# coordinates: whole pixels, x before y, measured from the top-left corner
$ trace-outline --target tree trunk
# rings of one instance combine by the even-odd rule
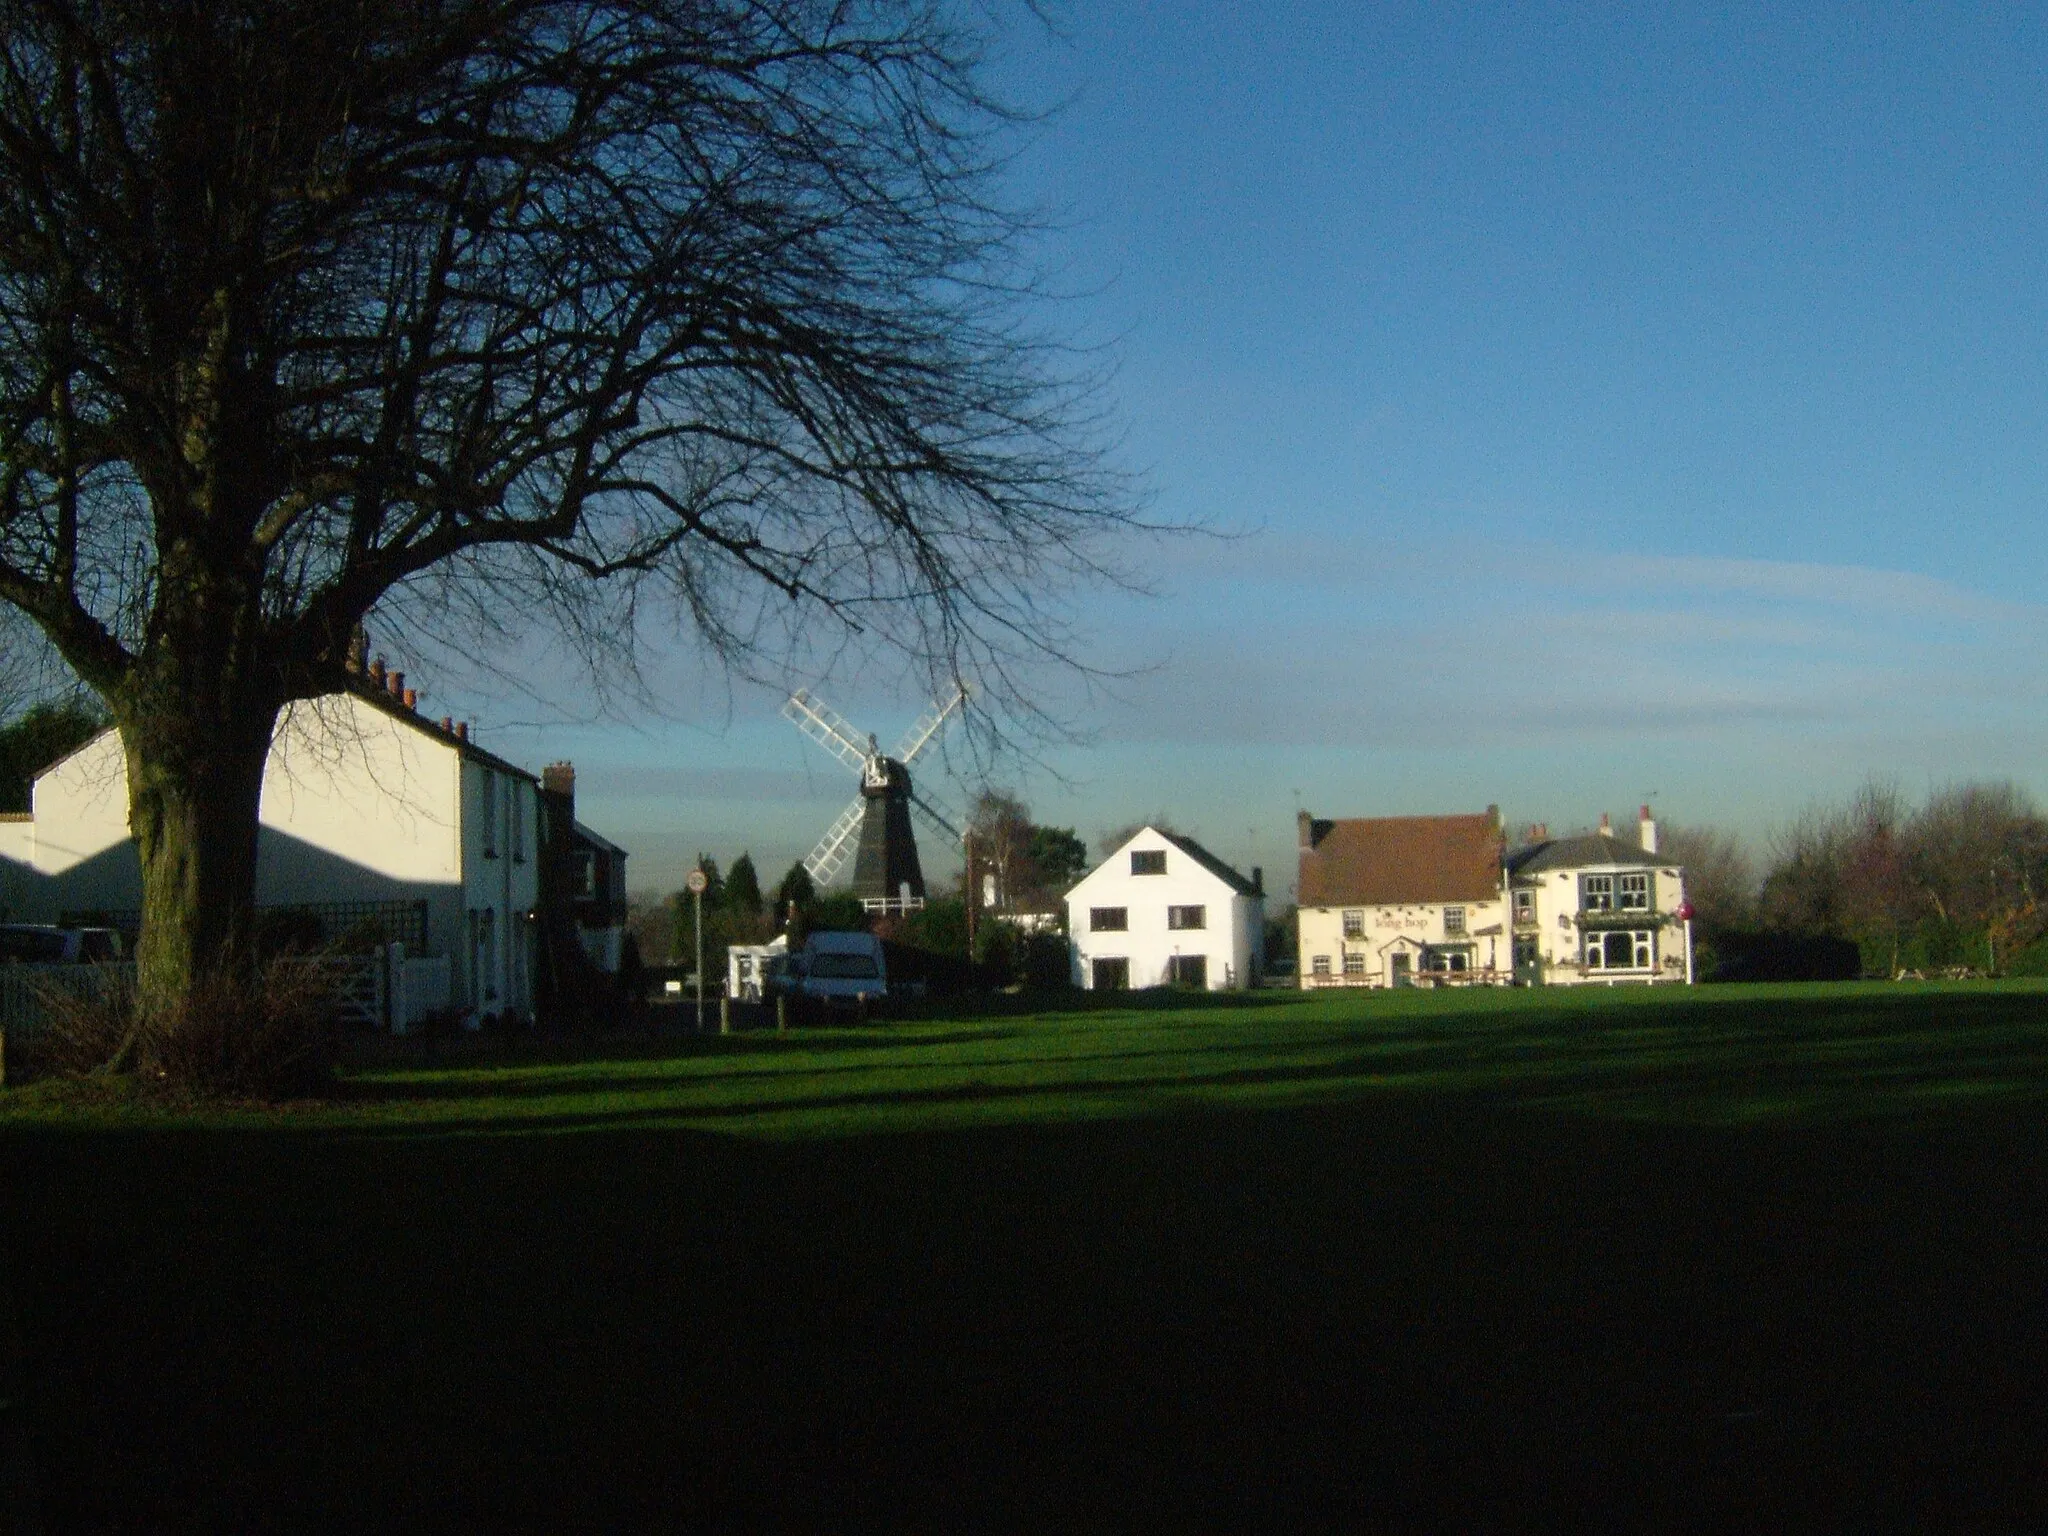
[[[140,861],[143,892],[137,968],[138,1002],[145,1016],[173,1017],[207,976],[253,973],[258,817],[264,770],[279,707],[261,698],[224,699],[216,693],[214,709],[194,708],[199,701],[175,696],[158,707],[130,707],[120,712],[130,794],[130,823]]]

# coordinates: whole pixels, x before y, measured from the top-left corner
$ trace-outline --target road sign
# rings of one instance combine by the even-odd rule
[[[693,868],[686,876],[685,887],[688,892],[694,895],[702,895],[708,887],[708,880],[703,870],[699,868]]]

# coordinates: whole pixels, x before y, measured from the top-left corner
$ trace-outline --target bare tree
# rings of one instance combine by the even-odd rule
[[[1708,826],[1665,825],[1658,834],[1661,854],[1684,868],[1685,892],[1704,931],[1711,932],[1744,926],[1754,918],[1758,899],[1758,880],[1754,863],[1741,841],[1732,833]]]
[[[170,1007],[249,948],[262,764],[282,706],[343,687],[349,639],[366,616],[550,618],[577,635],[628,632],[657,597],[727,662],[745,662],[820,620],[901,645],[940,673],[975,675],[989,698],[1018,657],[1063,646],[1052,596],[1063,578],[1103,573],[1103,537],[1132,524],[1130,505],[1096,450],[1089,393],[1026,328],[1023,224],[995,196],[1009,118],[980,86],[979,40],[930,0],[4,0],[0,102],[0,597],[32,617],[121,728],[144,891],[140,991],[147,1008]]]
[[[2048,826],[2024,792],[2010,783],[1960,784],[1935,792],[1913,817],[1908,830],[1907,866],[1910,880],[1934,916],[1945,925],[1966,930],[1982,929],[2035,902],[2048,852]]]
[[[1029,807],[1012,792],[985,788],[976,799],[969,819],[976,871],[994,877],[994,905],[1000,909],[1013,909],[1021,897],[1037,887],[1036,871],[1031,867],[1030,846],[1032,827]],[[969,892],[969,900],[980,901],[981,892]]]

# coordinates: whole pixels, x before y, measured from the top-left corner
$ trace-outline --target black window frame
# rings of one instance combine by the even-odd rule
[[[1089,914],[1089,932],[1129,932],[1128,907],[1091,907]],[[1113,914],[1114,921],[1104,921]]]
[[[1130,873],[1134,876],[1166,875],[1166,850],[1159,850],[1132,850],[1130,855],[1131,865]]]

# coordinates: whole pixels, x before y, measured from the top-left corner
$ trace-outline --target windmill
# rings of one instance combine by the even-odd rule
[[[912,806],[956,843],[963,837],[954,822],[913,789],[908,764],[933,741],[967,696],[965,687],[957,687],[948,701],[933,704],[910,730],[892,754],[883,755],[873,734],[867,734],[863,745],[858,732],[835,711],[804,689],[793,693],[781,710],[803,733],[860,774],[860,792],[804,860],[805,868],[820,888],[830,884],[843,869],[851,851],[854,861],[853,891],[870,911],[911,911],[923,905],[926,892],[910,816]]]

